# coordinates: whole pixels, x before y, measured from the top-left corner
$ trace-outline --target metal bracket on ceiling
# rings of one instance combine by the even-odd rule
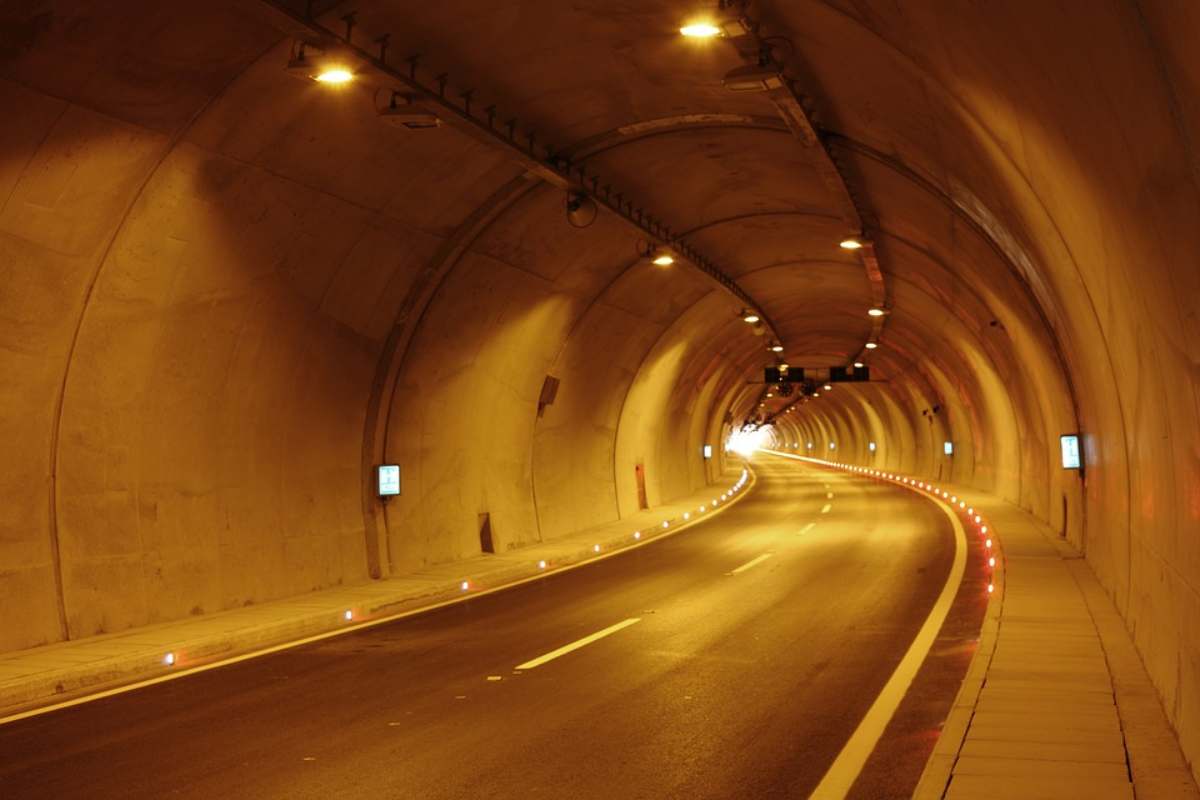
[[[387,34],[383,35],[378,57],[353,42],[353,31],[359,20],[353,12],[340,18],[346,24],[345,37],[340,36],[315,19],[311,0],[307,4],[303,15],[296,13],[285,0],[260,0],[276,17],[278,27],[294,36],[312,37],[329,51],[339,51],[358,65],[358,74],[368,73],[401,89],[426,105],[436,108],[446,125],[502,152],[538,178],[561,190],[585,192],[596,203],[658,244],[671,247],[683,255],[694,267],[743,304],[757,309],[764,324],[775,339],[780,338],[778,331],[757,302],[730,276],[690,245],[669,238],[668,227],[661,224],[644,209],[631,202],[611,201],[608,194],[588,190],[588,184],[598,188],[601,177],[589,173],[584,165],[578,165],[574,173],[569,162],[565,169],[559,166],[555,147],[537,141],[531,132],[523,141],[516,136],[518,118],[506,119],[502,131],[495,130],[496,108],[493,104],[484,108],[485,116],[480,117],[472,108],[473,91],[457,101],[447,96],[448,72],[435,75],[436,86],[425,85],[418,77],[421,55],[416,54],[407,58],[408,70],[401,72],[389,66],[385,59]]]

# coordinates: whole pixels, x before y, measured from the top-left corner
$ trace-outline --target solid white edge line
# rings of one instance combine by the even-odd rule
[[[730,575],[736,575],[755,566],[772,557],[774,553],[765,553],[738,567],[725,574]]]
[[[640,621],[640,618],[629,618],[590,635],[582,638],[514,667],[515,670],[530,670],[611,635]]]
[[[455,605],[594,564],[671,537],[705,521],[715,518],[716,514],[706,514],[681,523],[665,532],[636,542],[616,550],[612,550],[580,562],[544,571],[510,583],[476,591],[433,604],[396,613],[303,638],[251,651],[224,659],[186,668],[63,701],[18,712],[0,718],[0,726],[182,678],[331,638],[348,634]],[[743,460],[744,468],[748,474],[748,483],[719,507],[722,512],[740,502],[757,485],[757,477],[748,460]]]
[[[944,502],[934,501],[950,521],[956,535],[954,560],[945,584],[928,616],[899,664],[812,794],[809,800],[841,800],[846,797],[925,660],[944,622],[963,579],[967,553],[966,533],[956,515]],[[804,459],[789,454],[766,450],[772,454],[787,458]]]

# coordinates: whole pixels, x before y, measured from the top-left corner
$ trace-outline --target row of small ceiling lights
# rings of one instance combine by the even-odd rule
[[[351,64],[367,56],[342,52],[342,45],[352,46],[352,33],[358,22],[356,11],[341,17],[346,26],[343,35],[322,28],[323,34],[340,39],[326,52],[326,42],[295,41],[287,66],[288,73],[326,85],[337,87],[352,83],[358,76],[358,69]],[[426,93],[445,99],[448,75],[437,75],[437,88],[415,84],[417,67],[421,57],[417,54],[408,58],[408,81],[401,80],[407,88],[393,89],[387,108],[376,108],[377,113],[391,124],[411,129],[439,128],[443,122],[441,114],[422,99]],[[603,188],[604,200],[611,209],[616,202],[619,214],[657,238],[671,240],[674,236],[669,227],[637,207],[619,192],[613,194],[611,185]],[[568,200],[568,219],[572,219],[575,214],[595,216],[597,204],[589,195],[584,168],[578,167],[581,190],[570,194]],[[641,253],[658,266],[669,266],[679,258],[678,250],[668,241],[664,246],[649,244]],[[528,147],[519,144],[514,137],[517,120],[513,118],[504,123],[508,131],[506,146],[516,146],[526,156],[540,162],[540,157],[534,147],[535,136],[532,131],[527,133]],[[745,300],[751,299],[725,275],[702,258],[695,266],[714,276],[734,294]],[[566,160],[566,173],[561,170],[563,159],[543,143],[550,168],[559,179],[570,181],[575,179],[570,162]],[[392,74],[386,62],[390,36],[386,33],[374,40],[378,47],[378,55],[372,59],[377,66]],[[459,94],[464,103],[453,110],[471,122],[482,124],[471,112],[472,89]],[[493,132],[496,110],[494,105],[485,108],[487,132]],[[726,31],[732,35],[749,33],[739,19]],[[706,36],[702,26],[688,26],[684,34]],[[590,175],[593,196],[600,191],[599,177]],[[687,245],[680,245],[684,255],[695,260]],[[312,23],[311,2],[303,19]],[[755,311],[755,316],[770,325],[761,311]],[[731,91],[739,88],[728,84]]]
[[[694,21],[681,27],[680,32],[684,37],[707,39],[721,37],[732,37],[742,35],[747,32],[740,19],[732,19],[719,24],[710,20],[702,20]],[[860,235],[845,238],[840,243],[841,248],[850,251],[862,250],[866,243],[865,237]],[[874,318],[883,317],[888,313],[887,308],[873,307],[867,310],[867,315]],[[743,320],[753,325],[759,321],[758,315],[752,310],[743,310]],[[777,354],[782,352],[784,348],[778,343],[772,343],[768,349]],[[865,348],[872,351],[879,346],[874,340],[866,342]],[[854,368],[863,368],[862,362],[854,362]],[[832,387],[825,385],[827,390]]]
[[[737,482],[732,485],[728,491],[713,499],[710,504],[700,505],[697,510],[698,515],[706,513],[710,508],[714,510],[721,504],[733,498],[735,494],[744,488],[749,476],[747,470],[743,469]],[[364,621],[365,617],[357,613],[352,609],[346,609],[340,613],[341,619],[346,622]],[[164,654],[161,660],[164,666],[173,667],[179,663],[180,654],[174,651]],[[459,583],[460,592],[468,592],[478,587],[469,579],[464,579]],[[553,565],[551,561],[544,559],[537,561],[537,569],[542,570],[550,569]],[[633,532],[632,539],[639,542],[644,538],[641,529]],[[671,519],[661,521],[660,530],[668,530],[671,525]],[[681,518],[684,524],[692,519],[692,512],[684,512]],[[602,553],[602,545],[596,542],[591,549],[594,554]]]
[[[709,21],[699,21],[680,27],[680,34],[695,38],[707,38],[742,35],[746,32],[740,20],[734,19],[719,25]],[[351,82],[356,75],[349,67],[335,63],[322,66],[318,69],[309,73],[313,80],[328,85],[342,85]],[[646,255],[657,266],[671,266],[676,259],[673,253],[667,248],[652,248]],[[849,251],[861,250],[865,245],[865,237],[860,235],[845,238],[839,243],[842,248]],[[757,326],[762,320],[762,314],[754,309],[742,309],[741,316],[744,322]],[[881,317],[888,313],[885,308],[873,307],[866,312],[872,317]],[[768,347],[773,353],[782,353],[783,346],[776,342]],[[869,351],[879,346],[876,341],[868,341],[865,346]],[[414,119],[421,114],[415,106],[412,110]],[[434,120],[430,126],[436,126],[439,121],[435,115],[429,115]],[[299,61],[304,63],[304,54],[301,48]],[[862,368],[862,362],[854,362],[855,368]]]
[[[986,591],[990,594],[995,591],[995,577],[996,557],[994,551],[994,543],[989,531],[989,527],[981,515],[963,499],[930,483],[890,472],[862,466],[844,464],[817,459],[810,459],[827,466],[883,480],[887,480],[934,496],[949,504],[952,509],[962,516],[967,524],[974,527],[983,544],[987,557],[989,579]]]
[[[850,237],[840,242],[840,247],[847,250],[856,250],[862,248],[864,240],[860,237]],[[781,409],[779,413],[791,413],[795,410],[799,403],[808,399],[820,397],[820,391],[815,391],[810,396],[801,398],[797,401]],[[868,317],[883,317],[889,312],[883,308],[873,307],[867,310]],[[779,342],[772,342],[768,347],[769,351],[778,355],[783,352],[784,348]],[[744,321],[752,324],[758,321],[758,317],[751,312],[745,312]],[[872,339],[865,344],[866,349],[873,350],[878,349],[878,343]],[[790,366],[781,356],[776,366],[786,369]],[[862,361],[854,361],[852,365],[855,369],[862,369],[866,364]],[[821,388],[827,392],[832,391],[833,385],[827,382]],[[775,394],[769,390],[765,395],[766,399],[772,398]],[[759,402],[759,408],[766,408],[765,400]]]

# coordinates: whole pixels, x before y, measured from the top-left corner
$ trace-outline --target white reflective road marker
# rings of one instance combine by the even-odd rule
[[[725,574],[728,575],[736,575],[755,566],[772,557],[774,553],[765,553]]]
[[[810,522],[803,527],[799,532],[802,535],[808,533],[811,529],[815,527],[816,523],[814,522]]]
[[[523,670],[532,669],[583,647],[639,622],[641,618],[630,618],[559,648],[515,667],[514,670]]]
[[[914,679],[921,665],[927,656],[948,613],[962,580],[966,561],[966,534],[956,514],[939,502],[938,506],[949,519],[955,534],[955,552],[953,564],[945,584],[930,613],[899,664],[811,796],[809,800],[841,800],[845,798]]]
[[[827,503],[822,508],[820,512],[821,514],[825,514],[830,512],[832,505]]]

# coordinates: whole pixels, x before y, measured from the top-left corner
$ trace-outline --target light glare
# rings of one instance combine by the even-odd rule
[[[354,78],[353,73],[343,67],[335,67],[323,71],[315,76],[316,81],[329,84],[344,84],[349,82]]]
[[[683,36],[693,38],[712,38],[720,35],[721,29],[710,22],[694,22],[681,27],[680,32]]]
[[[764,426],[753,430],[736,430],[731,433],[726,443],[726,448],[746,457],[750,456],[755,452],[768,444],[772,436],[772,426]]]

